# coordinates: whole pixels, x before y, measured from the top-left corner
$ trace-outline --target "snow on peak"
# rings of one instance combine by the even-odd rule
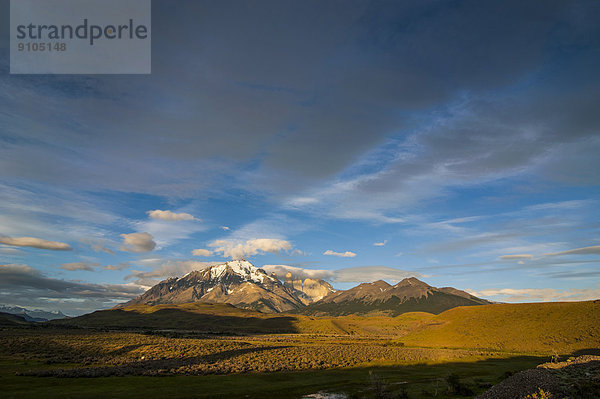
[[[218,278],[224,275],[228,268],[245,279],[256,282],[263,283],[265,279],[274,279],[267,275],[263,270],[256,267],[246,260],[233,260],[220,265],[211,267],[210,272],[210,278],[213,279]]]

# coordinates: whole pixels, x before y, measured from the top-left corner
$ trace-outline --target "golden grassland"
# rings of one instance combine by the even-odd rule
[[[238,309],[228,305],[204,304],[166,305],[152,306],[138,305],[122,309],[102,311],[76,318],[37,325],[0,328],[0,377],[11,397],[32,397],[41,391],[48,397],[60,397],[66,392],[72,397],[103,397],[102,381],[121,387],[122,393],[114,393],[110,397],[140,397],[142,391],[152,398],[152,393],[139,387],[142,382],[160,391],[162,397],[221,397],[249,396],[298,397],[304,393],[335,389],[358,393],[358,397],[374,397],[368,372],[375,370],[401,395],[405,386],[412,397],[444,397],[444,380],[449,374],[458,372],[475,393],[482,391],[508,371],[517,371],[548,360],[552,354],[568,354],[600,348],[600,301],[572,303],[500,304],[455,308],[437,315],[418,312],[404,314],[396,317],[370,316],[314,317],[282,314],[272,315]],[[159,384],[154,376],[178,376],[194,386],[203,381],[213,389],[193,394],[166,378]],[[262,373],[280,382],[272,386],[262,386]],[[213,376],[227,376],[229,387],[223,387]],[[74,377],[94,377],[85,388]],[[288,394],[274,395],[277,386]]]
[[[600,346],[600,301],[580,302],[508,304],[457,307],[437,315],[421,312],[406,313],[397,317],[377,316],[358,316],[316,317],[280,314],[274,315],[239,309],[228,305],[195,303],[179,305],[136,305],[124,309],[101,311],[70,320],[57,321],[54,325],[69,325],[100,328],[185,330],[209,333],[234,334],[297,334],[388,338],[408,346],[439,348],[463,348],[521,352],[564,353]]]

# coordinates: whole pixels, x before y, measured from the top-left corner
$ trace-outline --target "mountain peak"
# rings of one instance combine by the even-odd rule
[[[256,267],[248,261],[243,259],[239,260],[232,260],[220,265],[210,267],[210,279],[218,279],[223,276],[229,271],[230,271],[238,275],[247,280],[259,283],[263,283],[267,279],[273,280],[274,278],[268,275],[263,270]]]
[[[414,277],[410,277],[404,279],[397,283],[397,284],[393,286],[397,288],[400,287],[406,287],[411,286],[418,287],[422,287],[426,288],[430,286],[424,282]]]

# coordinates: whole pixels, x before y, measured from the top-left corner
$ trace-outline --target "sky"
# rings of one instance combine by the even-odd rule
[[[54,310],[74,315],[110,307],[139,295],[158,281],[242,257],[270,272],[325,278],[338,290],[380,279],[393,283],[412,275],[434,286],[452,286],[494,301],[513,302],[587,300],[600,298],[600,4],[596,1],[262,1],[152,1],[152,73],[148,75],[9,75],[9,1],[0,0],[0,304]]]

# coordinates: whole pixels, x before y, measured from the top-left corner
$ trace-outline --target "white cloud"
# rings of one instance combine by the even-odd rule
[[[550,253],[544,255],[546,256],[555,256],[573,254],[589,254],[600,255],[600,245],[596,245],[598,246],[592,246],[573,249],[554,253]]]
[[[73,263],[68,263],[62,264],[61,269],[72,271],[78,270],[89,271],[93,271],[95,266],[96,267],[100,266],[100,264],[98,263],[82,262],[71,262]]]
[[[32,237],[12,237],[4,236],[0,238],[0,243],[6,245],[26,247],[31,247],[41,249],[54,250],[63,251],[72,250],[72,247],[65,243],[54,241],[50,241],[38,238]]]
[[[334,276],[333,280],[337,282],[352,282],[356,283],[371,282],[378,280],[385,280],[394,283],[409,277],[426,277],[428,276],[415,272],[407,271],[385,266],[362,266],[358,267],[346,268],[336,270]]]
[[[153,240],[153,236],[147,233],[131,233],[129,234],[121,234],[121,237],[123,237],[123,246],[121,246],[121,251],[134,252],[148,252],[153,250],[156,246],[156,244]]]
[[[191,253],[195,256],[201,256],[205,257],[212,256],[213,254],[213,252],[207,249],[194,249]]]
[[[138,284],[147,287],[151,287],[163,279],[173,277],[178,277],[193,271],[202,270],[211,266],[219,264],[223,262],[203,262],[192,260],[185,260],[183,261],[168,261],[164,262],[159,266],[150,271],[132,270],[130,275],[125,277],[126,280],[133,279]]]
[[[387,240],[382,241],[384,242],[377,242],[373,243],[373,246],[379,246],[377,247],[385,246],[387,242]]]
[[[221,252],[224,257],[230,257],[233,259],[239,259],[250,256],[259,254],[263,252],[276,253],[290,250],[292,247],[291,243],[285,240],[268,238],[261,238],[244,241],[228,240],[216,240],[209,244],[209,246],[215,248],[213,252]]]
[[[356,253],[350,251],[342,252],[344,253],[337,252],[330,250],[326,250],[323,254],[323,255],[327,255],[341,257],[355,257],[356,255]]]
[[[123,270],[129,267],[130,266],[128,262],[120,262],[116,265],[106,265],[104,268],[104,270],[114,270],[112,271],[119,270]]]
[[[521,302],[542,301],[546,302],[553,301],[579,301],[592,300],[600,298],[600,288],[594,288],[562,290],[558,290],[550,288],[541,288],[543,289],[532,288],[518,289],[505,288],[501,289],[487,289],[479,291],[467,290],[475,296],[486,297],[498,297],[502,300],[514,302]]]
[[[146,212],[151,218],[156,219],[168,221],[190,221],[194,220],[198,221],[201,220],[194,217],[194,216],[188,213],[176,213],[169,210],[152,210]]]
[[[533,255],[529,254],[516,254],[512,255],[505,255],[499,256],[499,259],[502,260],[516,260],[529,259],[533,259]]]
[[[306,279],[306,278],[321,279],[329,280],[333,278],[335,274],[335,271],[329,270],[322,270],[308,269],[297,267],[285,265],[265,265],[261,268],[270,274],[274,273],[278,278],[283,279],[287,273],[291,273],[295,278]]]

